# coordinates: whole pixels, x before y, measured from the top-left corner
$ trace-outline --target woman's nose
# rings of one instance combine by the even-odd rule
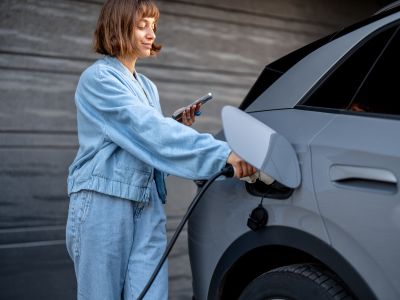
[[[149,39],[154,39],[156,38],[153,28],[152,30],[151,28],[147,30],[146,38],[147,37]]]

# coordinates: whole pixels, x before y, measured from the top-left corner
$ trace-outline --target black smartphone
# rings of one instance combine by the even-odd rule
[[[212,93],[207,93],[207,94],[195,100],[194,102],[187,106],[180,108],[173,113],[172,118],[176,119],[174,120],[179,120],[182,118],[182,114],[186,109],[192,107],[190,106],[196,105],[199,103],[201,103],[203,105],[209,101],[213,98]]]

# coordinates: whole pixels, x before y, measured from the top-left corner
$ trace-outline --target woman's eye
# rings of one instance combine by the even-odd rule
[[[156,24],[154,24],[143,22],[139,22],[137,25],[137,27],[138,29],[143,30],[147,28],[148,26],[149,30],[151,28],[154,32],[156,28]]]

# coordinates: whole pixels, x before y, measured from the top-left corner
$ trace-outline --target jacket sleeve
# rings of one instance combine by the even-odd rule
[[[210,134],[199,133],[193,129],[161,114],[156,108],[143,104],[134,92],[110,70],[98,68],[90,79],[85,92],[91,94],[85,99],[90,99],[90,105],[99,112],[104,124],[103,128],[105,137],[144,162],[166,173],[191,179],[205,179],[225,166],[228,156],[231,150],[225,142],[217,140]]]

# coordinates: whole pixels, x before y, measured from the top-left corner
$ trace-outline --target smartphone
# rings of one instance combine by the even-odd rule
[[[186,109],[192,107],[190,106],[196,105],[199,103],[201,103],[203,105],[209,101],[213,98],[212,93],[207,93],[207,94],[199,98],[189,105],[185,107],[180,108],[173,113],[172,118],[176,119],[174,120],[179,120],[182,118],[182,114]]]

